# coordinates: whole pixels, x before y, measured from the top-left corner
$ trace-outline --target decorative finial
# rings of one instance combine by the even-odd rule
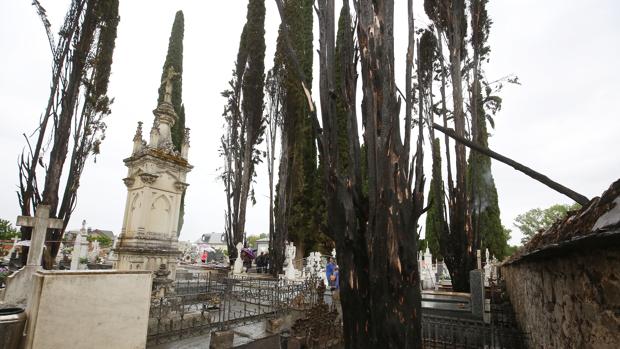
[[[174,78],[178,75],[181,75],[178,73],[176,73],[174,68],[171,64],[167,70],[166,76],[164,80],[165,85],[165,89],[164,102],[166,102],[171,104],[172,102],[172,93],[173,87],[172,83]]]
[[[159,129],[160,123],[158,118],[155,118],[153,124],[151,131],[151,133],[158,132],[159,132]]]
[[[85,231],[86,229],[86,220],[83,220],[82,225],[82,230]]]
[[[143,122],[139,121],[138,123],[138,127],[137,128],[136,133],[133,140],[136,141],[141,141],[142,139],[142,128]]]

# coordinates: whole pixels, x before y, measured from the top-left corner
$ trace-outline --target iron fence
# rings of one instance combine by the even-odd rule
[[[152,300],[147,341],[152,344],[205,334],[213,330],[224,330],[237,326],[241,326],[280,316],[291,309],[304,309],[313,305],[317,300],[315,284],[311,280],[302,282],[268,278],[211,274],[196,275],[193,279],[174,282],[175,290],[173,295]]]
[[[502,288],[495,284],[491,284],[489,291],[489,315],[486,320],[468,313],[458,314],[451,316],[428,314],[422,314],[422,326],[423,346],[430,349],[439,348],[452,348],[467,349],[471,348],[512,349],[527,348],[527,334],[520,330],[512,307],[509,301],[505,296]]]

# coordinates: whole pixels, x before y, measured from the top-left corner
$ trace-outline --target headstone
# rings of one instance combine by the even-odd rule
[[[334,260],[335,258],[336,260],[336,249],[334,248],[331,253],[331,254]]]
[[[293,261],[295,257],[296,253],[296,247],[295,247],[293,242],[288,242],[290,243],[286,246],[285,257],[286,257],[285,262],[286,265],[285,270],[285,277],[290,280],[295,279],[296,277],[297,272],[293,264]]]
[[[92,242],[93,248],[91,249],[93,250],[89,252],[88,257],[89,261],[93,263],[96,263],[99,256],[100,250],[100,248],[99,241],[96,240]]]
[[[428,247],[427,247],[424,254],[424,260],[422,264],[422,269],[420,270],[421,274],[422,288],[425,289],[430,289],[434,288],[434,284],[433,275],[434,275],[432,267],[432,255]]]
[[[471,306],[472,314],[481,318],[483,317],[484,311],[484,305],[485,297],[484,290],[483,274],[482,270],[479,269],[470,271],[470,288]]]
[[[233,347],[234,333],[232,330],[227,330],[225,331],[215,331],[211,333],[209,348],[212,349],[228,349]]]
[[[62,229],[64,225],[63,219],[49,218],[50,209],[48,205],[38,205],[36,210],[35,217],[27,216],[18,216],[16,225],[26,227],[32,227],[31,241],[26,265],[21,269],[7,278],[7,286],[5,290],[4,303],[15,305],[26,305],[32,289],[32,282],[34,273],[41,268],[41,262],[47,229]]]
[[[481,259],[481,252],[479,249],[477,250],[476,251],[477,265],[477,269],[481,269],[482,268]]]
[[[244,245],[240,242],[236,245],[237,253],[237,257],[234,263],[233,273],[236,274],[241,274],[243,271],[243,262],[241,257],[241,253],[243,246]]]
[[[76,235],[74,242],[74,246],[72,254],[71,270],[81,270],[86,269],[86,264],[82,264],[81,262],[85,258],[87,258],[88,252],[88,244],[86,232],[86,221],[84,220],[82,224],[82,228]]]

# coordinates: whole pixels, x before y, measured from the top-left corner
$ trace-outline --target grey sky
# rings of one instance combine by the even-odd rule
[[[490,35],[491,60],[484,68],[490,80],[513,73],[519,76],[523,86],[508,86],[503,90],[504,108],[495,118],[496,126],[489,144],[495,150],[544,173],[563,184],[589,197],[598,195],[620,176],[619,138],[620,122],[616,104],[620,99],[618,60],[620,53],[619,4],[615,1],[495,1],[490,2],[489,13],[494,22]],[[222,230],[224,199],[221,182],[217,181],[218,169],[222,162],[218,155],[224,99],[220,95],[230,77],[246,12],[246,0],[210,1],[133,1],[121,1],[121,16],[109,94],[115,98],[101,155],[87,166],[81,184],[77,207],[69,228],[76,228],[83,218],[93,227],[120,232],[126,191],[122,182],[126,169],[121,161],[130,154],[136,123],[141,120],[150,127],[162,67],[174,14],[180,8],[185,14],[183,97],[186,109],[187,126],[193,130],[189,161],[196,167],[190,174],[182,239],[195,239],[203,233]],[[42,25],[29,1],[7,0],[0,2],[0,49],[1,55],[0,109],[3,125],[0,129],[0,196],[0,217],[13,221],[19,212],[15,193],[17,181],[16,159],[25,143],[21,133],[33,131],[47,99],[50,75],[50,55]],[[530,209],[570,200],[504,165],[493,163],[493,172],[498,190],[503,223],[510,228],[515,215]],[[247,226],[249,234],[268,231],[266,169],[262,164],[258,171],[257,205],[249,208]],[[405,5],[398,2],[396,34],[397,77],[403,76],[406,28]],[[279,20],[273,0],[267,0],[267,68],[271,65]],[[63,18],[68,1],[42,1],[56,29]],[[417,26],[429,22],[421,12],[421,0],[415,0]],[[520,240],[520,233],[513,232],[513,242]]]

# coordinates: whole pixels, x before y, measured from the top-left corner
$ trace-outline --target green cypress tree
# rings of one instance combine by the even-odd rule
[[[325,215],[325,207],[322,191],[321,175],[317,163],[317,153],[313,126],[305,95],[293,70],[289,63],[280,30],[275,61],[282,76],[283,106],[283,126],[289,134],[288,141],[289,155],[288,164],[289,180],[287,184],[290,195],[287,206],[286,225],[289,240],[294,241],[302,254],[309,249],[319,249],[326,244],[328,240],[321,232]],[[284,5],[284,16],[289,28],[290,39],[302,70],[307,79],[309,89],[312,84],[313,44],[313,0],[289,0]]]
[[[346,106],[343,97],[344,88],[343,73],[344,69],[342,59],[342,52],[344,44],[345,25],[349,24],[346,22],[347,8],[343,6],[340,15],[338,23],[338,28],[336,37],[335,60],[335,82],[336,104],[336,111],[338,154],[338,171],[341,175],[347,173],[350,165],[348,152],[349,146],[347,126],[347,117]]]
[[[182,84],[183,62],[184,15],[180,9],[176,14],[174,22],[172,27],[166,59],[163,66],[161,79],[162,83],[159,89],[158,104],[163,101],[165,93],[165,87],[163,82],[167,74],[168,67],[172,66],[175,72],[179,74],[173,82],[172,100],[172,104],[177,115],[177,119],[171,130],[171,136],[175,149],[180,152],[183,143],[185,124],[185,111],[182,99]],[[179,236],[183,225],[184,215],[184,207],[185,191],[181,198],[177,236]]]
[[[172,66],[179,75],[173,82],[172,103],[178,118],[171,130],[172,140],[176,150],[180,152],[183,140],[185,124],[185,116],[182,98],[182,84],[183,60],[184,17],[183,12],[179,10],[176,14],[174,22],[172,27],[166,59],[162,71],[162,76],[161,81],[163,82],[167,74],[168,67]],[[165,91],[165,87],[163,83],[159,88],[159,94],[158,103],[163,102]]]
[[[469,157],[468,172],[468,191],[471,195],[472,209],[472,227],[474,233],[477,238],[477,244],[483,252],[487,247],[492,254],[500,260],[507,255],[508,244],[500,218],[500,211],[498,203],[498,196],[491,169],[491,160],[488,156],[472,150]],[[483,107],[483,103],[480,86],[478,86],[477,105],[478,106],[477,119],[478,129],[476,143],[488,149],[488,135],[486,123],[486,115]]]

